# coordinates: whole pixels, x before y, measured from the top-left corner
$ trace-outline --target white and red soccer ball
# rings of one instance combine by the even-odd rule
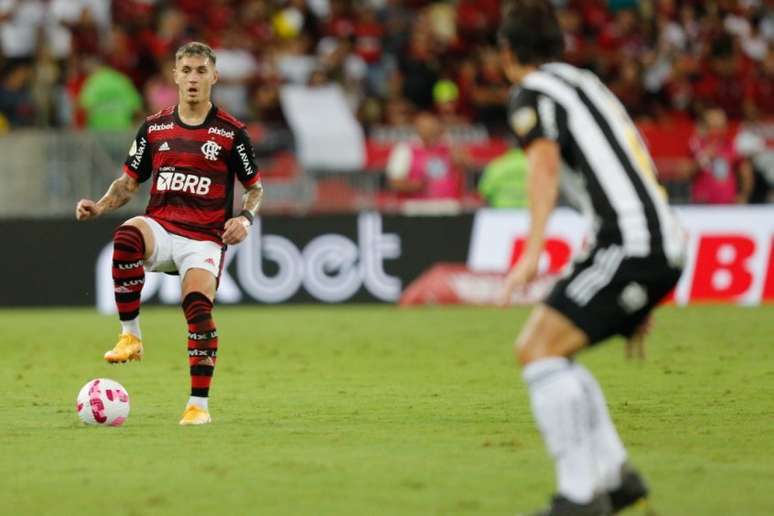
[[[129,416],[130,406],[128,391],[120,384],[112,379],[98,378],[90,381],[83,386],[78,395],[76,407],[80,418],[85,424],[108,426],[121,426]]]

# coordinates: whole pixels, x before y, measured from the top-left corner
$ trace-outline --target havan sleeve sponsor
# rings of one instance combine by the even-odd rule
[[[229,159],[229,168],[234,171],[242,184],[246,187],[248,187],[260,181],[260,178],[255,161],[255,153],[248,134],[244,128],[240,128],[236,134],[234,144]]]
[[[139,129],[136,136],[131,145],[123,169],[126,174],[141,183],[147,180],[151,175],[152,169],[151,154],[148,135],[148,125],[145,121]]]

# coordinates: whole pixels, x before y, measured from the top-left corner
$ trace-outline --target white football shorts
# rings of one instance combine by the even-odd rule
[[[215,277],[219,278],[223,256],[223,248],[213,241],[195,240],[170,233],[151,217],[143,216],[144,221],[150,228],[154,237],[154,249],[149,259],[145,260],[144,265],[145,269],[150,272],[167,272],[172,273],[177,271],[182,279],[190,268],[199,268],[211,272]]]

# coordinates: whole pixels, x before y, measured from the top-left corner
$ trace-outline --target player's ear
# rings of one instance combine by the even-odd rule
[[[212,83],[213,85],[217,83],[218,82],[219,76],[217,70],[213,70],[213,81]]]
[[[519,82],[519,62],[517,57],[513,51],[508,47],[501,47],[500,51],[501,65],[503,71],[508,79],[513,83]]]
[[[177,72],[177,68],[175,64],[172,69],[173,75],[174,84],[179,85],[179,81]]]

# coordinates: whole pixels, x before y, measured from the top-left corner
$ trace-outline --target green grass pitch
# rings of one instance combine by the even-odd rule
[[[115,318],[100,316],[89,310],[0,310],[0,340],[4,354],[0,368],[0,513],[12,515],[131,515],[220,514],[428,515],[461,514],[511,515],[543,505],[553,488],[553,471],[529,411],[526,392],[512,357],[511,343],[527,314],[526,309],[350,307],[293,306],[289,307],[218,307],[214,313],[220,336],[220,353],[211,396],[212,426],[180,428],[177,423],[188,394],[185,325],[179,308],[147,308],[142,316],[146,350],[144,362],[111,366],[102,362],[102,353],[114,343],[118,327]],[[774,306],[661,308],[644,363],[624,361],[622,341],[614,340],[583,354],[581,360],[599,378],[633,462],[646,474],[652,485],[659,516],[774,515]],[[93,377],[111,377],[127,387],[133,404],[128,422],[121,428],[85,427],[74,412],[78,389]]]

